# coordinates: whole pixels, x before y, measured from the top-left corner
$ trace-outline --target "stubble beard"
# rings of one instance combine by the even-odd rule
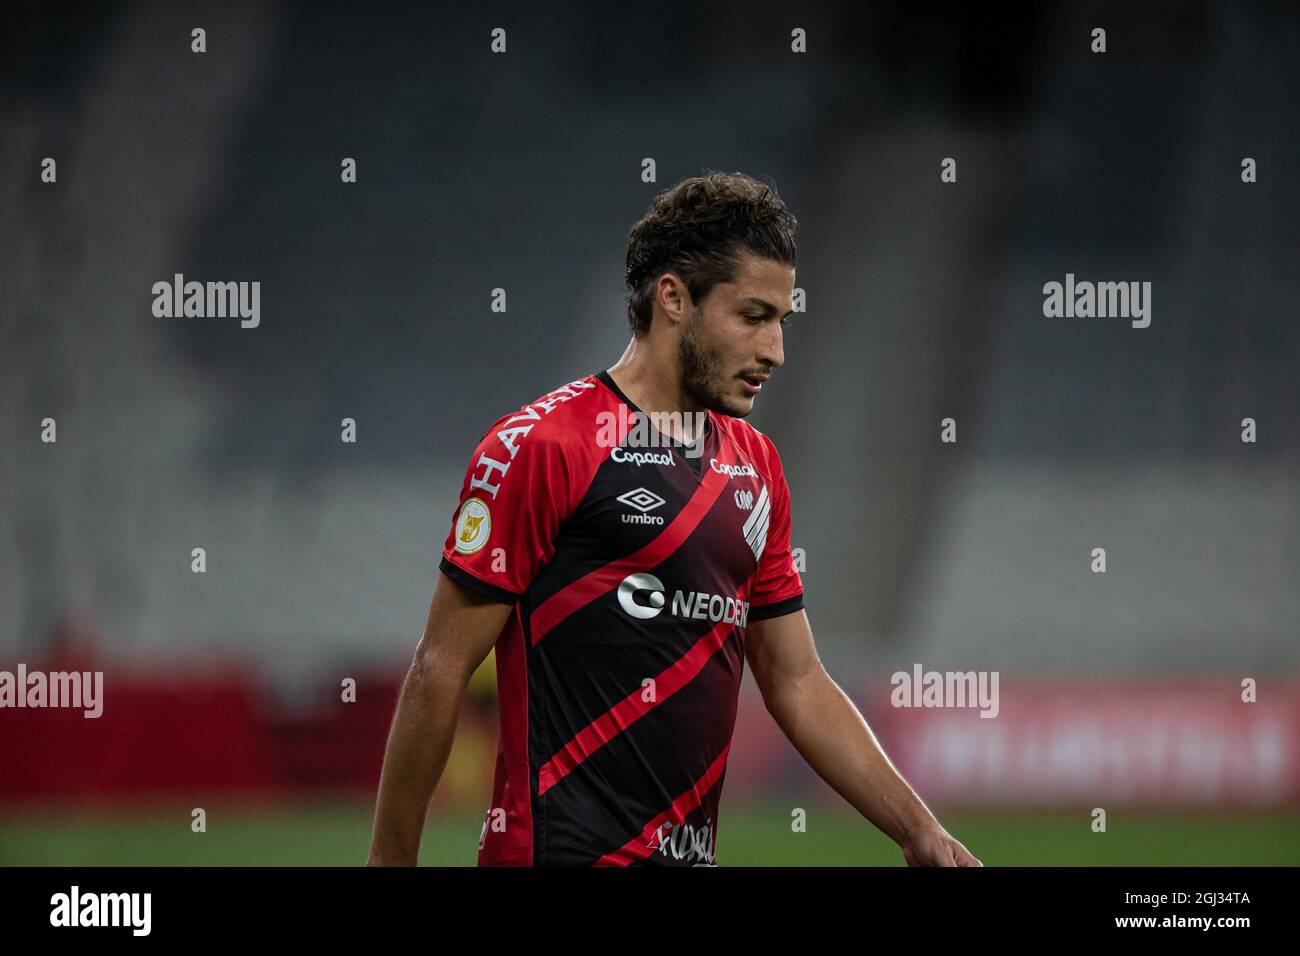
[[[737,407],[723,391],[722,362],[716,351],[701,342],[702,318],[699,308],[695,307],[690,318],[679,339],[678,352],[683,387],[692,400],[702,407],[726,416],[744,418],[752,411],[752,407]]]

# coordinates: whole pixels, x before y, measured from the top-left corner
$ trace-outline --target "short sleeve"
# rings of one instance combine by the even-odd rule
[[[491,428],[471,456],[450,530],[444,545],[440,569],[457,583],[504,602],[513,603],[528,587],[538,572],[552,557],[559,526],[565,515],[569,474],[561,446],[547,435],[530,435],[533,424],[506,421]]]
[[[770,491],[770,509],[769,528],[764,549],[760,559],[750,603],[749,621],[760,620],[779,616],[799,610],[804,606],[802,580],[795,566],[790,539],[791,531],[790,494],[776,449],[768,440],[771,465],[769,472],[773,486]]]

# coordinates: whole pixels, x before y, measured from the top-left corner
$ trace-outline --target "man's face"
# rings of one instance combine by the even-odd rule
[[[764,381],[783,361],[783,326],[791,308],[795,273],[792,267],[742,251],[738,256],[735,280],[717,285],[697,303],[679,338],[679,354],[684,388],[702,407],[737,418],[749,415]]]

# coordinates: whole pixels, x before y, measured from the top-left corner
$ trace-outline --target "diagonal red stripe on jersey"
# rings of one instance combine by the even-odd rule
[[[596,866],[625,866],[651,855],[659,848],[648,845],[654,833],[666,823],[680,823],[692,811],[701,805],[705,796],[722,776],[730,746],[730,741],[702,776],[686,791],[676,798],[670,808],[657,816],[648,823],[640,834],[618,849],[606,854],[596,861]]]
[[[725,642],[735,628],[736,624],[721,622],[699,639],[685,654],[654,678],[655,700],[648,702],[642,699],[643,688],[636,689],[574,736],[560,751],[543,765],[539,772],[538,793],[539,797],[597,750],[691,681]]]
[[[710,468],[707,474],[688,502],[668,526],[652,540],[636,552],[598,568],[557,592],[541,604],[531,615],[532,644],[537,644],[543,636],[576,611],[618,586],[628,574],[644,571],[661,563],[682,545],[710,510],[729,481],[729,476]],[[719,459],[720,464],[732,463],[729,455],[725,460]]]

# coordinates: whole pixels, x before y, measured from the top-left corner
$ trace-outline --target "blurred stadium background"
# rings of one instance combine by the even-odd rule
[[[809,612],[823,658],[941,820],[987,864],[1300,864],[1300,185],[1297,181],[1300,18],[1292,4],[1088,3],[998,8],[881,3],[790,6],[668,1],[643,10],[537,6],[55,3],[25,8],[0,33],[0,668],[104,670],[105,713],[0,710],[0,864],[357,864],[364,860],[382,747],[400,678],[418,637],[467,454],[493,417],[615,361],[626,340],[621,277],[626,233],[656,191],[707,168],[769,175],[802,222],[799,279],[809,304],[787,332],[786,361],[753,419],[780,447],[794,498],[794,546],[804,549]],[[747,682],[718,830],[722,864],[902,863],[900,854],[806,769]],[[435,797],[422,862],[472,865],[495,751],[492,659],[476,676],[449,769]],[[1041,286],[1065,275],[1153,282],[1153,322],[1043,318]],[[154,318],[151,285],[172,277],[262,282],[262,326],[243,331],[236,320]],[[1000,672],[1001,714],[890,708],[891,673],[925,669]],[[357,158],[358,183],[339,183],[341,157]],[[939,182],[939,160],[957,158],[958,184]],[[508,29],[507,55],[487,51],[495,26]],[[1088,51],[1094,26],[1108,29],[1108,53]],[[792,28],[807,29],[808,54],[788,51]],[[1108,573],[1089,572],[1092,548],[1107,548]],[[39,182],[45,156],[58,159],[58,184]],[[508,313],[489,311],[492,288],[508,289]],[[58,420],[58,444],[39,442],[44,417]],[[957,419],[957,444],[938,441],[943,417]],[[1258,160],[1259,183],[1241,183],[1244,156]],[[207,573],[190,572],[191,548],[207,549]],[[357,443],[338,440],[343,417],[356,418]],[[640,182],[642,158],[656,158],[658,182]],[[1258,420],[1258,442],[1240,441],[1242,418]],[[1258,703],[1240,702],[1245,677],[1259,681]],[[207,53],[189,51],[195,26],[207,29]],[[192,808],[207,810],[207,833],[191,833]],[[1108,810],[1107,833],[1090,831],[1094,807]],[[793,809],[808,811],[807,833],[791,832]],[[339,700],[347,677],[358,681],[356,703]]]

